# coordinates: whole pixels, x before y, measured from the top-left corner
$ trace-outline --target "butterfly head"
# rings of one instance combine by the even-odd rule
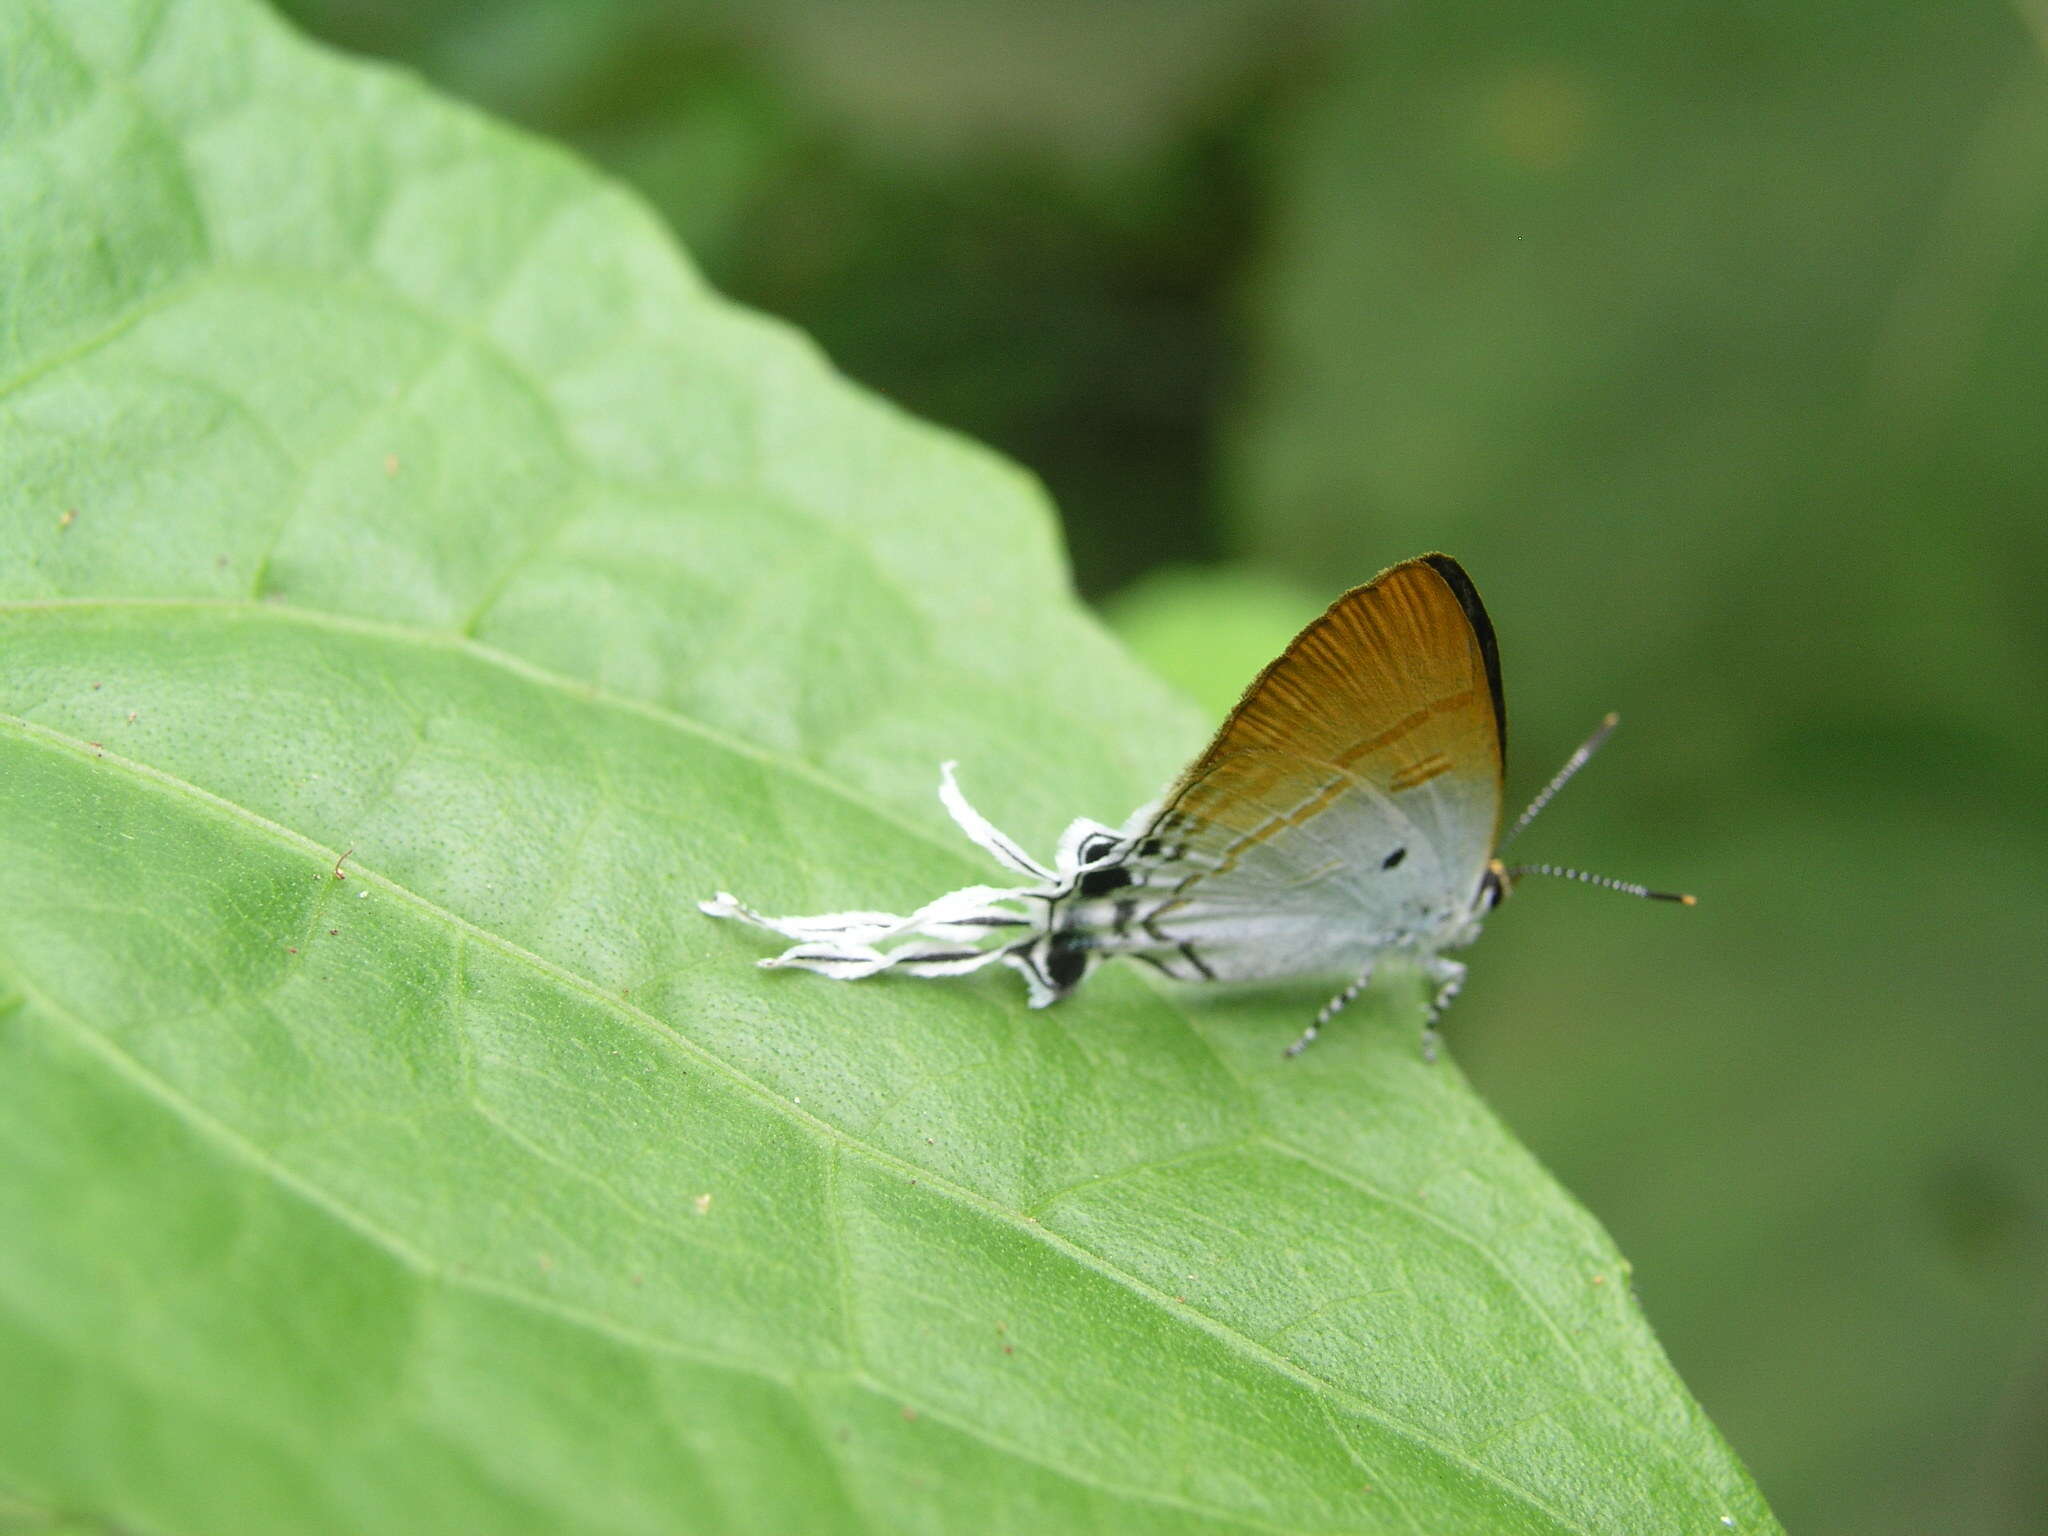
[[[1489,860],[1481,881],[1475,905],[1474,917],[1482,916],[1501,904],[1513,892],[1513,877],[1508,867],[1497,857]]]
[[[1487,916],[1513,889],[1513,873],[1497,859],[1491,859],[1484,870],[1467,907],[1447,913],[1442,927],[1424,941],[1431,952],[1464,947],[1476,941]]]

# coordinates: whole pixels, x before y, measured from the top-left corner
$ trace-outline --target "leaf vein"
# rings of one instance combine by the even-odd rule
[[[789,1378],[750,1359],[693,1348],[666,1336],[631,1328],[602,1314],[435,1259],[274,1157],[271,1153],[196,1104],[79,1017],[26,980],[16,966],[12,981],[29,1008],[65,1029],[115,1073],[228,1152],[375,1247],[380,1248],[423,1279],[517,1305],[585,1329],[623,1345],[788,1386]]]

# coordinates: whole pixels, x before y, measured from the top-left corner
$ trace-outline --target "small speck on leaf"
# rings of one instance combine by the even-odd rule
[[[397,453],[387,453],[383,461],[383,471],[387,478],[395,478],[400,468],[400,461]]]
[[[59,529],[68,529],[75,521],[77,517],[76,509],[66,509],[60,516],[58,523]]]
[[[901,1410],[901,1415],[906,1422],[915,1422],[919,1416],[916,1410],[912,1407],[906,1405]]]
[[[696,1196],[692,1203],[697,1214],[702,1215],[708,1214],[713,1198],[711,1193],[707,1192]]]

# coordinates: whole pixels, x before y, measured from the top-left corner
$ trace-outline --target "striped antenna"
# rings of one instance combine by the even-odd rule
[[[1549,782],[1534,798],[1499,843],[1496,853],[1503,850],[1542,812],[1561,789],[1596,753],[1619,723],[1619,713],[1609,712],[1593,734],[1575,750]],[[1531,866],[1533,872],[1541,867]]]
[[[1650,889],[1642,884],[1624,881],[1575,869],[1545,864],[1512,866],[1506,871],[1511,881],[1526,875],[1542,875],[1579,881],[1641,898],[1674,902],[1688,906],[1696,905],[1696,898],[1692,895]]]

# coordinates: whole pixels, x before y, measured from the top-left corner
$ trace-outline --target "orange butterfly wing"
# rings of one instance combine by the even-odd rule
[[[1209,745],[1172,787],[1134,850],[1135,862],[1175,878],[1175,900],[1159,915],[1181,934],[1203,931],[1216,975],[1269,975],[1341,963],[1434,929],[1470,907],[1498,836],[1504,768],[1505,718],[1494,632],[1472,583],[1454,559],[1435,553],[1403,563],[1343,595],[1256,678]]]

